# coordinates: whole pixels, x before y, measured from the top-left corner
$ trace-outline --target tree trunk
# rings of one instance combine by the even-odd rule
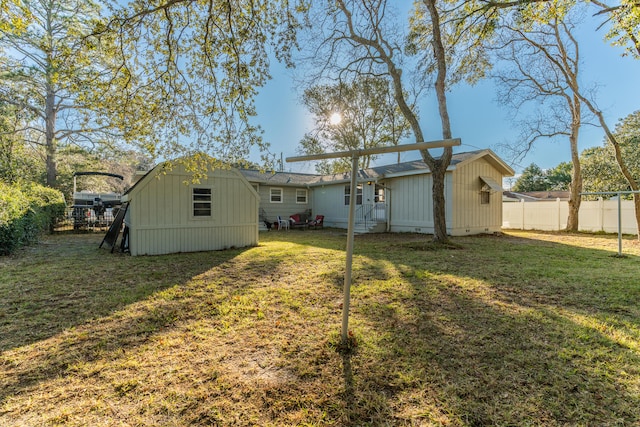
[[[54,188],[57,186],[57,167],[56,162],[57,142],[55,138],[56,113],[55,108],[55,94],[51,86],[48,86],[45,102],[45,136],[46,158],[46,182],[47,186]]]
[[[637,237],[640,242],[640,194],[636,193],[634,195],[633,193],[633,198],[635,210],[635,214],[637,226]]]
[[[629,170],[623,158],[621,149],[617,139],[606,123],[603,113],[592,104],[589,99],[580,95],[580,98],[593,114],[595,114],[599,121],[601,126],[605,132],[608,140],[613,146],[617,163],[621,172],[627,181],[632,191],[636,191],[640,190],[638,183]],[[637,224],[636,232],[638,240],[640,241],[640,202],[638,194],[634,194],[635,215]]]
[[[437,73],[435,87],[437,97],[442,129],[442,134],[444,139],[451,139],[452,135],[446,97],[446,80],[447,74],[446,53],[444,47],[440,26],[440,17],[436,5],[436,0],[423,0],[425,5],[429,11],[432,23],[432,44],[437,66]],[[444,243],[448,241],[446,225],[445,182],[445,177],[446,171],[451,161],[452,153],[452,147],[446,147],[440,159],[429,165],[431,169],[433,182],[433,204],[434,234],[433,239],[435,242]]]
[[[379,38],[380,33],[376,31],[377,37],[373,39],[364,38],[356,33],[351,13],[346,6],[344,0],[337,0],[336,5],[343,13],[347,20],[348,34],[350,39],[377,52],[380,60],[385,64],[393,85],[395,99],[402,114],[409,123],[417,142],[424,142],[423,134],[417,117],[406,101],[401,79],[402,71],[392,59],[393,51],[384,49],[390,45],[384,38]],[[421,151],[422,158],[431,170],[433,182],[432,191],[434,226],[434,242],[448,242],[446,230],[444,181],[446,171],[451,161],[452,147],[445,147],[441,159],[434,159],[427,150]],[[432,15],[433,23],[434,50],[438,63],[438,73],[436,85],[444,138],[451,139],[451,133],[445,95],[446,67],[446,57],[440,32],[439,14],[435,7],[435,0],[424,0]]]
[[[580,165],[579,160],[575,161],[572,159],[573,169],[571,185],[570,186],[570,199],[568,203],[569,209],[566,231],[577,232],[579,228],[579,211],[582,199],[580,193],[582,192],[583,182],[580,170]],[[577,168],[578,172],[575,172]]]
[[[579,211],[582,199],[580,194],[582,191],[583,182],[580,163],[578,144],[578,139],[581,122],[581,102],[577,95],[573,95],[573,102],[571,107],[573,118],[571,126],[570,141],[571,159],[573,168],[572,173],[572,178],[570,186],[570,199],[568,204],[569,210],[566,231],[577,232],[579,228]]]
[[[433,219],[434,229],[433,242],[446,243],[448,239],[446,223],[446,217],[445,182],[446,165],[443,169],[443,164],[439,161],[439,167],[432,171],[433,211],[434,217]]]

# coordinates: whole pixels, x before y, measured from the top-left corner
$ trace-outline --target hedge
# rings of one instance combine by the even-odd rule
[[[30,184],[23,186],[13,186],[0,182],[0,255],[6,255],[11,253],[22,246],[36,242],[43,232],[51,231],[57,220],[63,217],[65,210],[64,196],[59,191],[36,184]]]

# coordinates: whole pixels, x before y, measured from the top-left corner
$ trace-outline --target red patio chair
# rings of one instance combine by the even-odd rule
[[[324,215],[316,215],[315,219],[309,222],[309,227],[312,227],[314,228],[321,227],[322,229],[323,225]]]

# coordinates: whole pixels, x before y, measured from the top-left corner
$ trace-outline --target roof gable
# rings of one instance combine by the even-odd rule
[[[462,153],[459,158],[458,165],[461,166],[472,162],[478,159],[483,158],[502,174],[504,176],[514,176],[515,171],[492,151],[493,150],[487,149],[472,152]]]
[[[151,180],[161,177],[162,174],[178,174],[188,176],[193,175],[179,159],[171,162],[163,162],[158,164],[148,171],[123,194],[122,200],[125,201],[131,200],[136,194],[143,190]],[[224,170],[235,175],[239,178],[255,193],[255,191],[243,173],[234,168],[224,168],[216,167],[219,163],[212,158],[210,162],[205,160],[207,167],[206,173],[211,178],[217,172]]]

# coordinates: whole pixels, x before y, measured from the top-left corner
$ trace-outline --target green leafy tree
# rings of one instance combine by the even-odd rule
[[[24,182],[39,181],[40,176],[44,171],[44,166],[41,161],[40,156],[41,154],[37,148],[25,144],[17,129],[24,127],[24,122],[20,118],[14,106],[0,102],[0,180],[13,184],[20,182]]]
[[[488,22],[493,22],[502,12],[516,9],[522,12],[527,21],[541,23],[548,22],[548,11],[554,8],[554,13],[564,14],[575,6],[581,6],[585,4],[592,6],[597,10],[591,13],[599,22],[597,29],[606,28],[605,39],[615,46],[624,47],[623,55],[631,55],[638,59],[640,54],[640,5],[637,0],[622,0],[611,3],[598,0],[588,2],[548,0],[465,0],[461,9],[466,16],[483,16],[488,18]]]
[[[350,83],[341,83],[334,85],[315,85],[305,90],[302,101],[314,117],[315,129],[304,136],[300,143],[301,152],[305,154],[317,154],[327,152],[355,150],[399,144],[400,139],[408,135],[409,128],[407,122],[397,109],[389,83],[385,78],[361,77]],[[316,167],[318,173],[338,173],[350,170],[351,165],[348,159],[320,162]],[[368,168],[375,156],[360,156],[360,168]]]
[[[148,137],[145,148],[152,157],[161,156],[169,160],[181,154],[198,151],[210,153],[222,163],[231,164],[248,157],[250,149],[256,146],[264,153],[264,160],[268,160],[268,144],[262,138],[260,128],[250,121],[256,114],[254,99],[259,90],[270,77],[269,70],[271,55],[291,66],[290,51],[296,47],[296,32],[300,25],[296,16],[306,8],[303,0],[269,0],[261,2],[228,0],[190,0],[159,2],[133,0],[114,10],[113,19],[98,33],[105,37],[115,34],[115,42],[121,55],[120,76],[136,76],[124,89],[132,101],[131,107],[124,105],[124,116],[137,114],[147,118],[148,132],[157,138]],[[184,159],[196,159],[192,155]]]
[[[570,190],[572,179],[572,171],[573,165],[569,162],[563,162],[554,168],[546,171],[545,174],[548,184],[548,190],[553,191],[566,191]]]
[[[573,165],[569,162],[563,162],[551,170],[544,170],[534,163],[525,168],[520,176],[516,181],[512,189],[513,191],[518,192],[549,191],[565,191],[569,190],[572,177],[571,170]]]
[[[539,166],[534,163],[525,168],[513,187],[513,191],[518,192],[544,191],[548,190],[548,186],[545,174],[543,170]]]
[[[101,20],[99,3],[87,0],[23,0],[8,3],[5,13],[8,20],[26,23],[22,26],[0,27],[0,49],[4,49],[7,56],[0,64],[0,77],[3,83],[0,87],[0,101],[13,106],[24,119],[23,127],[15,130],[26,143],[44,147],[47,185],[56,187],[58,146],[72,144],[88,146],[111,144],[121,136],[108,114],[114,111],[112,100],[117,99],[109,88],[116,81],[111,72],[111,66],[103,48],[106,39],[101,42],[89,35]],[[134,118],[129,118],[129,123],[135,122]]]
[[[581,161],[584,171],[584,188],[586,192],[626,191],[631,189],[629,183],[621,171],[616,158],[616,150],[606,140],[603,146],[588,148],[581,153]],[[630,174],[636,177],[640,176],[640,110],[627,116],[618,123],[614,132],[620,148],[620,154]]]
[[[595,14],[598,16],[604,16],[609,24],[608,32],[605,37],[608,40],[615,46],[622,46],[625,50],[625,54],[629,54],[640,60],[640,5],[637,0],[622,0],[612,4],[596,0],[591,1],[600,10]]]
[[[583,170],[584,188],[584,192],[600,192],[619,191],[628,189],[628,185],[616,164],[614,155],[612,151],[608,146],[604,146],[594,147],[583,150],[581,154],[581,162]],[[593,199],[597,196],[588,196]]]

